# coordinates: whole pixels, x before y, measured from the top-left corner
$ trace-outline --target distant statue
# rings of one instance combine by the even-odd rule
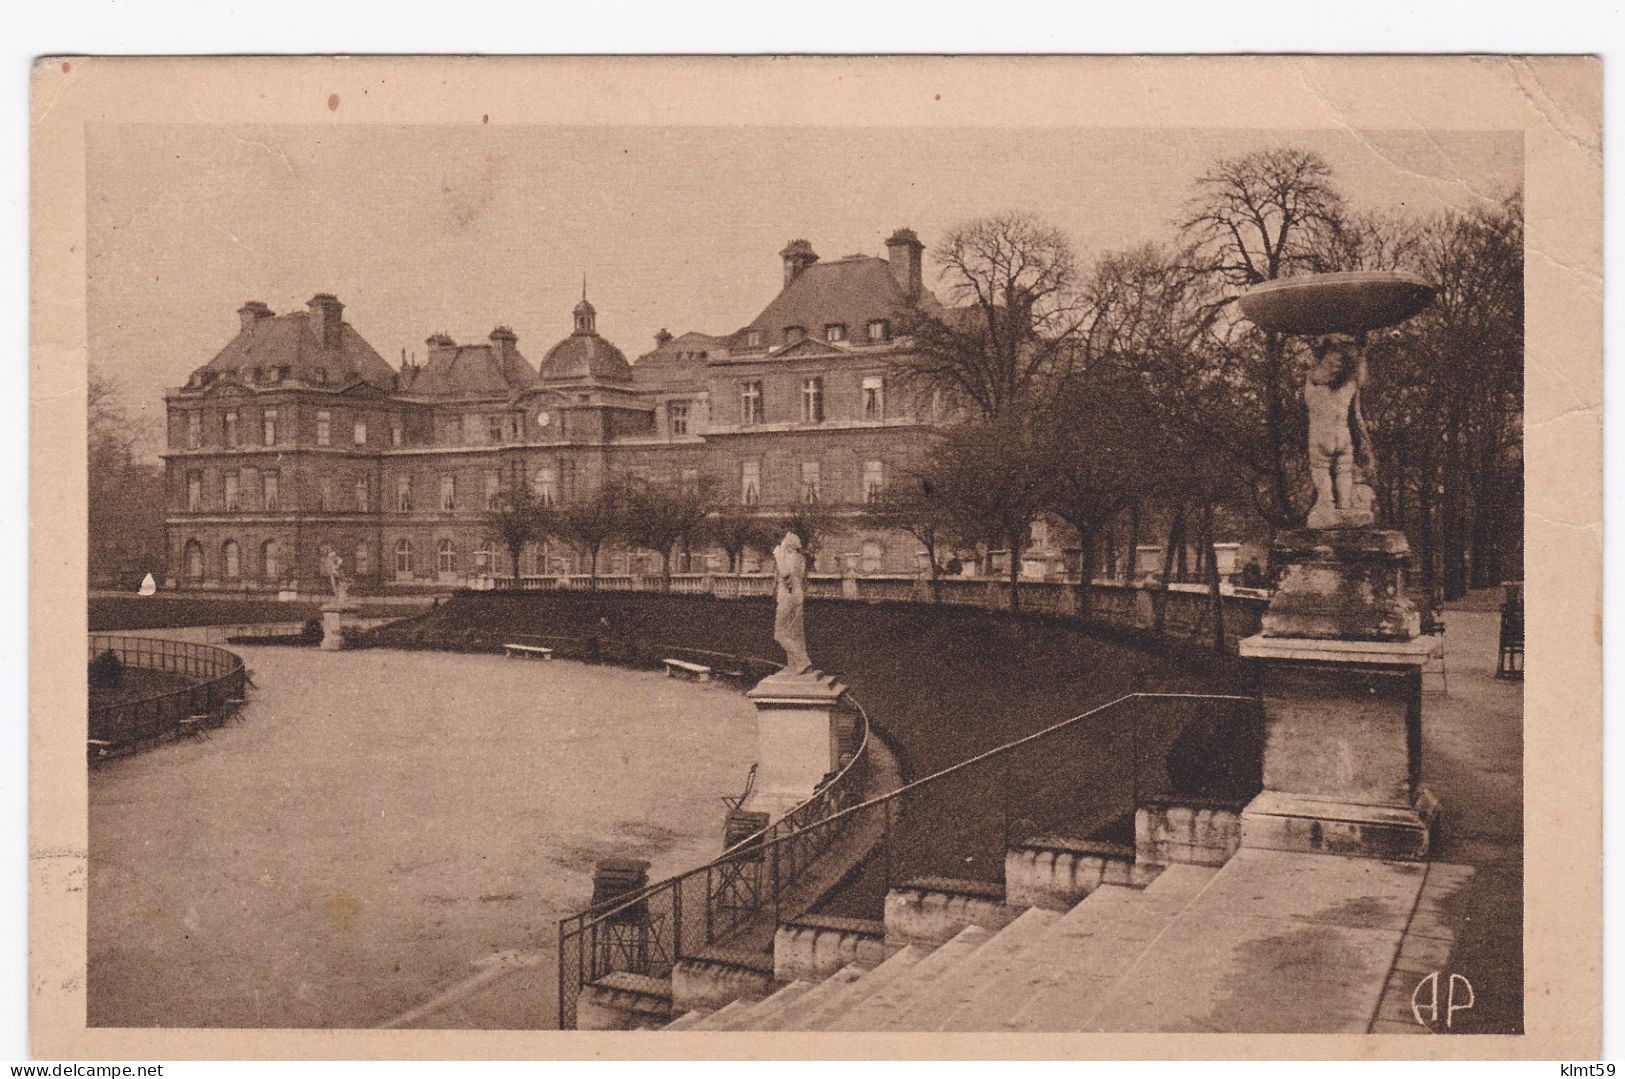
[[[332,593],[339,602],[347,601],[347,582],[343,575],[343,562],[337,551],[333,549],[329,549],[326,556],[326,569],[329,577]]]
[[[1314,361],[1306,375],[1304,391],[1309,423],[1309,468],[1317,497],[1306,522],[1310,528],[1364,527],[1374,522],[1374,494],[1369,484],[1375,479],[1375,460],[1360,403],[1360,390],[1367,376],[1364,343],[1323,336],[1313,346]]]
[[[1263,570],[1257,558],[1250,559],[1243,568],[1240,577],[1242,587],[1256,589],[1264,587],[1265,583],[1265,578]]]
[[[806,566],[800,538],[793,532],[787,533],[772,553],[775,565],[776,611],[774,639],[786,654],[785,673],[793,675],[805,674],[813,669],[806,647],[804,617]]]

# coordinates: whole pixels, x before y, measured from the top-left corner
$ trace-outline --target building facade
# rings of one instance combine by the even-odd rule
[[[343,303],[321,292],[301,311],[276,314],[257,300],[241,306],[237,336],[168,396],[167,531],[171,587],[254,591],[325,588],[324,556],[336,550],[357,587],[380,590],[453,585],[513,572],[507,553],[486,525],[486,512],[499,491],[522,483],[555,506],[588,497],[611,477],[626,475],[664,482],[708,476],[727,506],[774,518],[813,502],[844,525],[818,552],[817,570],[877,573],[918,573],[924,555],[912,537],[872,526],[862,509],[922,447],[929,416],[904,394],[896,369],[909,344],[894,332],[908,303],[936,304],[922,282],[923,246],[911,230],[901,228],[886,241],[886,258],[854,255],[822,262],[805,239],[780,251],[784,277],[779,293],[751,322],[730,334],[658,334],[654,348],[633,362],[596,331],[596,311],[584,295],[572,313],[572,330],[531,365],[511,328],[498,326],[483,344],[459,344],[441,333],[428,338],[425,361],[390,365],[343,317]],[[553,540],[525,551],[519,571],[527,577],[582,572],[581,553]],[[600,556],[600,572],[656,572],[660,557],[621,545]],[[725,569],[720,550],[686,551],[678,569]]]

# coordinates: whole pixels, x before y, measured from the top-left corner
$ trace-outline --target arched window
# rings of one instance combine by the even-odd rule
[[[395,546],[395,570],[398,575],[410,575],[413,570],[413,549],[410,539],[401,538]]]
[[[241,571],[240,548],[235,540],[227,540],[224,544],[222,550],[222,558],[224,569],[224,576],[233,579],[240,577]]]
[[[274,539],[265,541],[261,550],[261,561],[263,577],[268,580],[277,580],[280,576],[279,556],[277,543]]]
[[[438,545],[437,570],[442,573],[451,573],[456,571],[456,550],[454,542],[449,539],[442,539]]]
[[[194,540],[186,542],[184,550],[184,562],[188,578],[192,580],[202,580],[204,573],[204,561],[202,545]]]
[[[476,551],[476,558],[475,571],[489,575],[495,575],[499,573],[499,557],[498,552],[499,546],[495,540],[487,538],[480,541]]]

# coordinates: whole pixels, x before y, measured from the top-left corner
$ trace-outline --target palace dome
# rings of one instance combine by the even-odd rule
[[[574,331],[547,351],[540,367],[539,376],[540,381],[580,380],[585,379],[618,382],[632,382],[632,369],[621,350],[596,333],[596,311],[583,293],[583,297],[573,310]]]

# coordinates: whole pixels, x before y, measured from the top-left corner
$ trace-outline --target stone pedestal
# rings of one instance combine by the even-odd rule
[[[1403,859],[1424,859],[1431,849],[1438,803],[1421,784],[1421,670],[1441,645],[1437,638],[1419,636],[1419,614],[1405,592],[1409,548],[1403,533],[1369,528],[1291,530],[1278,537],[1271,556],[1283,574],[1258,634],[1240,642],[1240,655],[1260,661],[1266,731],[1262,793],[1243,811],[1242,846]]]
[[[1276,638],[1257,635],[1240,642],[1240,655],[1262,661],[1262,687],[1266,729],[1262,792],[1244,810],[1241,820],[1243,846],[1412,860],[1426,858],[1431,850],[1438,803],[1421,784],[1421,668],[1440,646],[1436,637],[1420,637],[1407,641],[1369,642]]]
[[[1420,617],[1405,588],[1409,549],[1403,532],[1361,528],[1356,529],[1304,529],[1282,532],[1272,548],[1272,558],[1281,572],[1280,584],[1261,623],[1264,637],[1382,641],[1408,641],[1420,633]]]
[[[328,602],[321,606],[323,636],[319,646],[323,650],[339,650],[343,648],[342,634],[343,626],[343,616],[358,609],[356,604],[345,602]]]
[[[838,731],[844,709],[842,698],[847,688],[832,676],[814,671],[801,675],[773,674],[746,693],[757,709],[757,770],[754,789],[742,808],[755,812],[766,812],[776,821],[784,812],[810,797],[821,780],[837,765]]]

